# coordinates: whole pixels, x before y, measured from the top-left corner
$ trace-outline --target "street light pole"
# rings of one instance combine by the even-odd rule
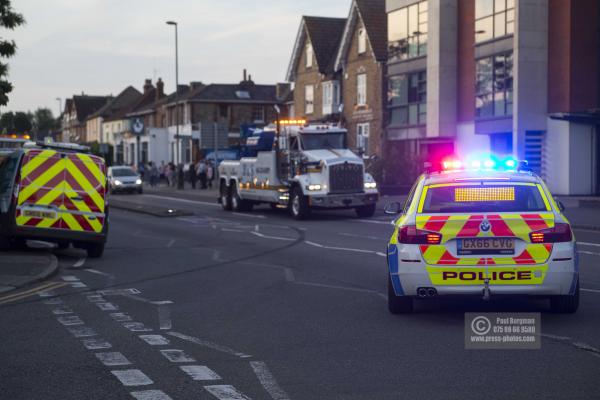
[[[178,23],[174,21],[167,21],[166,23],[169,25],[173,25],[175,29],[175,75],[176,87],[175,96],[176,118],[176,130],[175,141],[176,139],[175,162],[177,166],[180,161],[180,146],[179,123],[180,116],[179,103],[179,95],[178,88],[179,90],[178,77]]]

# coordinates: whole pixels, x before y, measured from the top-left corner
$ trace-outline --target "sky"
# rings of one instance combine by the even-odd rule
[[[34,110],[39,107],[49,107],[56,116],[59,108],[59,97],[64,107],[64,100],[75,94],[116,95],[130,84],[141,91],[145,79],[162,77],[166,91],[172,92],[175,86],[174,45],[174,27],[165,24],[168,19],[179,23],[179,84],[200,81],[207,83],[236,83],[242,79],[242,71],[245,67],[255,82],[265,84],[283,83],[302,14],[335,17],[347,17],[352,0],[84,0],[13,0],[13,8],[24,15],[28,23],[12,31],[0,30],[0,37],[14,39],[18,47],[17,54],[9,60],[9,79],[14,87],[8,106],[0,108],[0,112]]]

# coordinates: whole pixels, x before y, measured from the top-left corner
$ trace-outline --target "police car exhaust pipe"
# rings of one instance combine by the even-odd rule
[[[435,297],[437,294],[437,292],[435,288],[428,288],[422,287],[417,289],[417,293],[418,297],[422,298],[426,298]]]
[[[430,289],[427,289],[427,293],[428,297],[434,297],[438,294],[437,293],[436,289],[432,288],[428,288]]]
[[[427,289],[425,288],[419,288],[418,287],[417,292],[418,297],[422,298],[427,297]]]

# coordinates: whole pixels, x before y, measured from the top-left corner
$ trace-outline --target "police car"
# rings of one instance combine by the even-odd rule
[[[398,203],[391,203],[386,208],[387,214],[399,214],[387,251],[388,269],[388,307],[392,314],[413,312],[415,299],[441,297],[453,295],[491,297],[518,296],[522,295],[549,298],[552,311],[562,313],[575,313],[579,304],[579,275],[575,239],[568,221],[562,213],[565,207],[553,198],[541,177],[527,170],[525,163],[510,159],[501,160],[491,158],[462,161],[450,159],[418,178],[403,207]]]

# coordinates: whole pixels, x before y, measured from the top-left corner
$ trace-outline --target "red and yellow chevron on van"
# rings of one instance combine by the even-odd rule
[[[392,312],[412,312],[414,300],[454,295],[479,296],[484,298],[526,295],[550,298],[553,311],[574,312],[578,307],[579,287],[575,242],[569,223],[562,213],[561,205],[553,198],[541,178],[529,171],[518,170],[514,162],[509,169],[480,168],[465,169],[461,166],[447,171],[430,172],[418,178],[403,208],[398,204],[389,205],[387,212],[399,214],[392,237],[388,245],[389,289],[389,307]]]
[[[91,257],[98,257],[102,255],[108,229],[106,195],[106,167],[103,159],[88,153],[83,146],[54,144],[48,145],[39,144],[34,147],[28,147],[0,156],[0,178],[3,182],[0,197],[0,217],[2,221],[0,240],[6,246],[17,241],[32,239],[44,240],[57,243],[61,247],[66,247],[71,244],[86,249]]]

